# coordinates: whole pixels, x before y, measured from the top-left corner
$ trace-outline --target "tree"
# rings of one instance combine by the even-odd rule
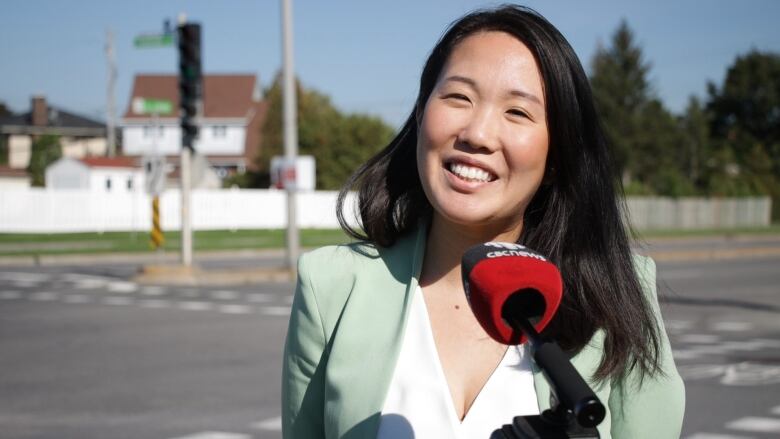
[[[316,180],[318,188],[331,190],[340,188],[355,170],[372,155],[389,142],[393,134],[393,130],[379,118],[360,114],[345,115],[332,104],[329,97],[313,89],[306,89],[296,81],[298,120],[299,154],[314,155],[316,162]],[[277,76],[265,94],[269,107],[262,130],[263,145],[255,162],[261,174],[270,172],[270,157],[283,154],[282,105],[282,93],[281,74]],[[264,181],[260,178],[254,181]]]
[[[639,193],[656,193],[668,195],[683,195],[692,192],[692,186],[681,171],[679,146],[684,137],[674,116],[666,110],[653,91],[647,78],[650,70],[650,64],[645,60],[641,49],[634,41],[634,35],[626,22],[622,21],[613,35],[609,47],[599,47],[592,61],[591,82],[595,103],[604,125],[606,135],[612,148],[616,168],[628,192]]]
[[[44,135],[37,138],[33,141],[31,155],[27,170],[30,177],[32,186],[44,186],[45,182],[45,169],[52,163],[61,157],[61,149],[58,136],[52,135]]]
[[[719,88],[710,82],[708,86],[709,94],[708,111],[712,113],[711,130],[721,149],[728,149],[733,161],[732,165],[738,168],[744,185],[754,194],[767,194],[772,196],[774,208],[774,219],[780,218],[780,54],[772,53],[765,53],[754,50],[744,55],[738,56],[728,70],[723,85]]]

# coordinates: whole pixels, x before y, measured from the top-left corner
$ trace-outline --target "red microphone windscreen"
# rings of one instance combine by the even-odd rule
[[[523,317],[535,320],[534,327],[540,333],[550,321],[557,310],[562,297],[562,282],[560,274],[556,266],[537,253],[518,244],[504,243],[487,243],[468,250],[464,255],[462,264],[464,285],[471,308],[484,330],[495,340],[504,344],[520,344],[526,341],[525,335],[517,332],[504,322],[502,315],[503,306],[512,294],[540,294],[544,304],[543,309],[528,309]]]

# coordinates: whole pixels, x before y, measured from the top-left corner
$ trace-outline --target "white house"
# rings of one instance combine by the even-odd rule
[[[195,150],[204,156],[221,177],[233,172],[254,168],[254,160],[260,144],[260,130],[267,106],[259,97],[259,85],[254,75],[204,75],[203,110],[198,138],[194,145]],[[178,166],[178,157],[181,147],[181,131],[179,125],[179,97],[177,77],[173,75],[154,75],[140,74],[135,76],[132,92],[126,113],[121,121],[123,140],[123,153],[128,156],[163,155],[171,165]],[[142,105],[135,105],[141,100],[161,100],[171,102],[171,114],[143,114]]]
[[[137,159],[126,157],[88,157],[80,160],[67,157],[63,157],[47,167],[45,173],[45,187],[52,189],[87,189],[95,191],[120,192],[144,191],[145,176],[144,171]]]

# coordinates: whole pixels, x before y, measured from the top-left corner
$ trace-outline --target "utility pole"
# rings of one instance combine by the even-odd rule
[[[114,95],[115,83],[117,75],[113,37],[113,33],[111,29],[106,29],[106,44],[105,49],[107,60],[108,75],[107,88],[106,118],[107,130],[107,152],[108,156],[112,157],[116,155],[115,112],[115,99]]]
[[[292,0],[282,0],[283,60],[283,126],[285,161],[285,168],[284,173],[288,175],[295,175],[298,140],[296,112],[297,108],[294,78],[293,53],[292,6]],[[289,179],[285,185],[287,196],[287,266],[295,274],[299,248],[299,237],[296,216],[296,184],[295,179]],[[289,180],[293,180],[290,185]]]

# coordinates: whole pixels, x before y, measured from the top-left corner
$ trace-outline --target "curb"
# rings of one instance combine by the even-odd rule
[[[206,286],[229,285],[244,285],[264,282],[283,283],[291,282],[294,274],[286,268],[259,268],[228,270],[211,270],[205,271],[197,267],[170,264],[172,265],[149,265],[142,267],[138,274],[130,280],[140,284],[171,285]]]

